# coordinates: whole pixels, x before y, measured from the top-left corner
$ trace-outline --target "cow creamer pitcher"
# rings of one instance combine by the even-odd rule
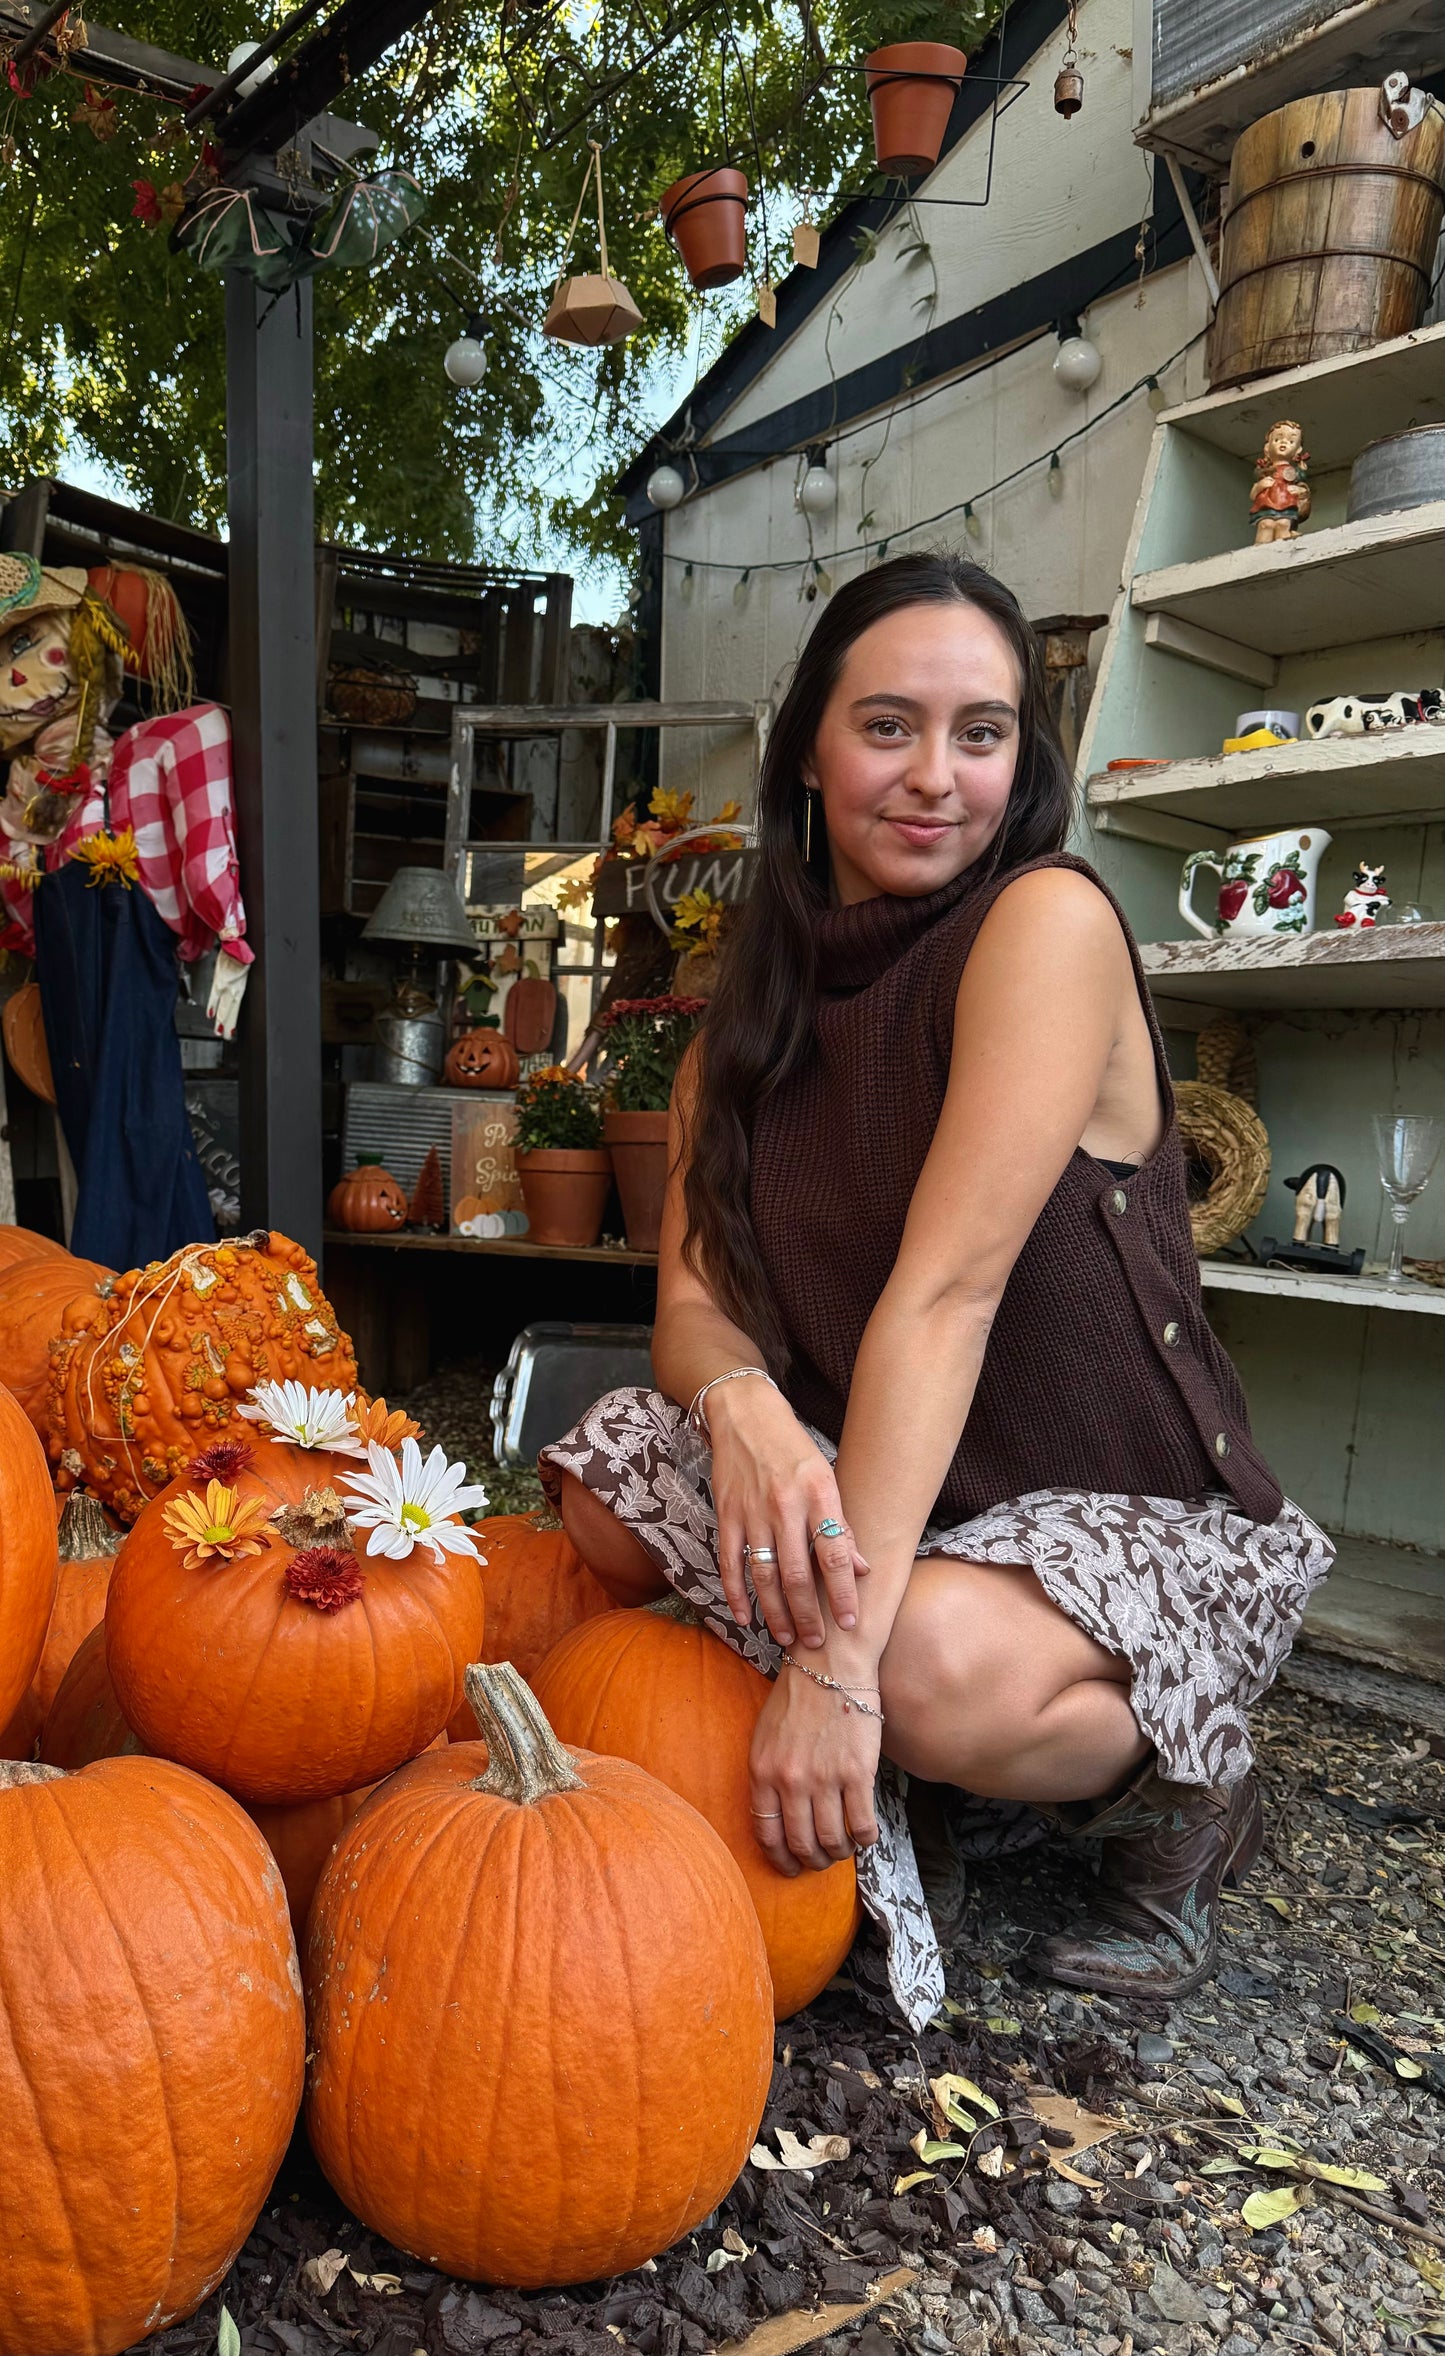
[[[1183,867],[1178,906],[1187,923],[1202,936],[1297,937],[1315,930],[1316,885],[1319,863],[1332,838],[1317,826],[1248,839],[1220,851],[1205,848],[1191,853]],[[1193,906],[1194,880],[1201,869],[1217,871],[1220,881],[1214,917],[1206,922]]]

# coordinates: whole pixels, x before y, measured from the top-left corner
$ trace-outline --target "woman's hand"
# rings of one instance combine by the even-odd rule
[[[833,1620],[840,1629],[852,1629],[857,1619],[856,1575],[868,1571],[844,1519],[834,1472],[781,1394],[769,1384],[753,1379],[718,1384],[705,1403],[714,1454],[712,1484],[717,1515],[719,1565],[726,1598],[739,1626],[751,1620],[748,1574],[766,1625],[780,1645],[822,1646],[827,1633],[814,1565],[821,1577]],[[814,1538],[821,1524],[838,1524],[840,1536]],[[771,1550],[775,1560],[758,1560],[758,1549]],[[744,1546],[754,1551],[745,1563]]]
[[[750,1800],[754,1836],[776,1870],[791,1878],[806,1866],[820,1871],[878,1839],[873,1795],[881,1744],[882,1720],[856,1709],[843,1709],[843,1698],[784,1666],[759,1717],[750,1752]],[[864,1697],[876,1707],[876,1696]]]

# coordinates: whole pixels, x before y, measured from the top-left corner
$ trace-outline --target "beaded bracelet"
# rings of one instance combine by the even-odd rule
[[[880,1725],[886,1723],[885,1713],[854,1697],[861,1693],[878,1693],[879,1688],[850,1686],[810,1667],[796,1658],[787,1650],[781,1656],[784,1664],[804,1675],[820,1686],[842,1695],[845,1715],[850,1709],[876,1720]]]
[[[708,1392],[719,1384],[750,1375],[759,1376],[774,1387],[778,1387],[766,1369],[758,1366],[743,1366],[728,1370],[704,1383],[695,1394],[687,1413],[686,1421],[696,1433],[710,1440],[710,1427],[702,1410],[702,1403]]]

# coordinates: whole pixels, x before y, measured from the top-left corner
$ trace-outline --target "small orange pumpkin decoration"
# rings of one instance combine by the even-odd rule
[[[53,1495],[35,1433],[10,1392],[0,1385],[0,1727],[7,1726],[29,1687],[41,1654],[58,1584],[58,1553]]]
[[[318,1387],[354,1391],[358,1375],[353,1350],[318,1282],[315,1263],[298,1244],[275,1232],[264,1231],[216,1245],[187,1247],[169,1260],[118,1277],[94,1332],[75,1333],[82,1305],[71,1303],[52,1351],[45,1427],[57,1488],[83,1485],[127,1522],[209,1442],[250,1427],[236,1418],[239,1405],[257,1383],[293,1379]],[[19,1272],[0,1278],[0,1364],[4,1364],[4,1296]]]
[[[44,1720],[39,1754],[43,1762],[73,1771],[104,1757],[140,1754],[145,1748],[124,1717],[106,1662],[104,1622],[100,1623],[81,1643],[65,1672]]]
[[[394,1177],[379,1164],[362,1164],[340,1180],[328,1199],[328,1211],[340,1227],[354,1233],[392,1233],[406,1226],[409,1206],[406,1191]]]
[[[118,1557],[106,1605],[106,1656],[121,1708],[147,1748],[194,1768],[247,1802],[284,1803],[333,1797],[373,1782],[422,1751],[446,1725],[462,1689],[462,1671],[482,1642],[485,1613],[480,1568],[470,1555],[448,1552],[437,1562],[423,1543],[399,1560],[354,1554],[335,1486],[357,1463],[316,1450],[262,1440],[210,1452],[228,1477],[218,1484],[204,1456],[143,1511]]]
[[[744,1884],[725,1846],[694,1811],[628,1761],[565,1753],[513,1667],[470,1666],[466,1684],[483,1738],[415,1760],[375,1793],[325,1867],[312,1904],[304,1963],[312,2047],[306,2113],[312,2145],[333,2187],[368,2227],[434,2266],[466,2279],[533,2289],[608,2277],[646,2261],[701,2222],[734,2181],[755,2138],[770,2084],[774,2033],[765,1950]],[[381,1985],[384,2003],[357,2000]]]
[[[260,1833],[233,1801],[184,1769],[158,1759],[111,1758],[71,1775],[54,1767],[0,1764],[0,1873],[6,1934],[0,1942],[0,2017],[25,2029],[0,2041],[6,2263],[0,2267],[0,2348],[30,2356],[109,2356],[192,2312],[224,2277],[259,2213],[291,2136],[304,2076],[305,2028],[296,1958],[281,1880]]]
[[[516,1049],[499,1029],[479,1026],[462,1032],[448,1050],[444,1064],[444,1079],[451,1086],[482,1089],[507,1090],[516,1085],[520,1075],[520,1062]]]
[[[778,1873],[756,1844],[751,1823],[748,1760],[754,1730],[770,1689],[765,1678],[709,1632],[684,1603],[672,1597],[641,1609],[620,1610],[573,1630],[546,1660],[533,1681],[540,1702],[561,1740],[635,1761],[699,1811],[724,1840],[740,1867],[761,1923],[772,1976],[776,2017],[785,2020],[813,1999],[834,1975],[852,1945],[861,1916],[852,1860],[790,1879]]]
[[[485,1562],[482,1578],[486,1597],[486,1640],[477,1658],[490,1663],[510,1661],[528,1683],[549,1653],[571,1629],[598,1614],[615,1608],[613,1600],[597,1581],[561,1527],[550,1527],[542,1514],[493,1516],[474,1526]],[[447,1727],[453,1740],[475,1740],[475,1719],[465,1699]]]

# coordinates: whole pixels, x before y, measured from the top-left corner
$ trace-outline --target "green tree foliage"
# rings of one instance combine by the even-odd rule
[[[984,0],[546,0],[442,1],[427,20],[336,106],[381,134],[381,159],[412,170],[428,196],[427,217],[369,273],[336,270],[316,279],[317,529],[341,541],[454,559],[524,558],[545,534],[585,558],[628,548],[609,482],[649,428],[659,376],[695,334],[704,361],[753,303],[748,283],[709,298],[699,334],[694,296],[655,215],[658,195],[678,175],[730,157],[749,173],[751,270],[786,275],[801,190],[857,189],[872,159],[860,58],[884,39],[947,38],[973,48],[996,6]],[[115,135],[102,141],[74,112],[86,97],[80,80],[56,72],[0,117],[0,435],[6,480],[64,470],[77,443],[95,454],[148,510],[214,528],[225,509],[223,287],[132,214],[134,183],[183,184],[199,163],[200,140],[179,130],[179,108],[116,90]],[[538,333],[587,160],[587,137],[603,141],[612,268],[633,289],[646,325],[631,342],[593,353],[553,346]],[[96,21],[210,65],[269,28],[240,0],[97,0]],[[458,300],[486,314],[490,369],[479,389],[459,392],[442,374],[441,353],[463,324]],[[590,203],[578,231],[573,267],[597,267]]]

